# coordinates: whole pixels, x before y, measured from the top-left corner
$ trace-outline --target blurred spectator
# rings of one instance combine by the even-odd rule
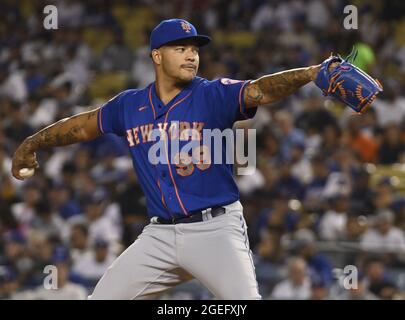
[[[336,173],[340,173],[340,175],[334,174],[329,177],[330,182],[334,185],[336,183],[341,184],[344,189],[343,192],[347,193],[351,191],[350,189],[351,185],[350,179],[353,174],[358,171],[359,163],[353,150],[349,148],[343,146],[335,151],[330,160],[329,165],[331,172]]]
[[[394,216],[391,210],[381,210],[375,217],[375,222],[374,227],[368,230],[364,235],[361,241],[362,248],[370,252],[380,252],[384,253],[386,263],[394,263],[397,256],[396,254],[404,254],[405,250],[405,241],[404,232],[393,225]]]
[[[28,63],[25,67],[26,72],[25,76],[25,80],[27,91],[27,96],[31,96],[37,92],[45,83],[45,78],[44,74],[40,72],[39,67],[37,64],[32,63]]]
[[[367,287],[364,275],[360,273],[357,278],[357,280],[355,284],[349,288],[345,289],[341,294],[336,297],[336,300],[378,300],[378,297],[377,297],[367,289]]]
[[[27,241],[26,237],[22,233],[17,230],[13,230],[6,233],[3,238],[4,244],[4,253],[2,264],[9,267],[17,273],[16,276],[20,284],[25,284],[33,267],[33,262],[26,247]]]
[[[19,71],[8,73],[5,65],[0,65],[0,97],[8,98],[15,102],[21,103],[24,102],[28,94],[26,86],[24,79],[23,71]]]
[[[378,151],[378,157],[379,163],[384,164],[390,164],[399,162],[405,157],[404,152],[405,154],[405,145],[402,140],[401,133],[399,126],[394,124],[390,124],[385,128],[381,145]]]
[[[317,0],[313,0],[308,3],[307,10],[306,9],[307,15],[307,19],[308,25],[316,30],[320,30],[326,28],[330,18],[330,2],[326,1]]]
[[[334,172],[330,173],[327,179],[325,187],[322,194],[322,198],[325,200],[332,200],[337,197],[338,198],[347,198],[350,194],[352,190],[352,186],[351,175],[347,174],[347,172]]]
[[[103,275],[107,269],[113,262],[115,260],[116,256],[109,252],[108,247],[109,246],[108,242],[102,239],[97,239],[94,244],[93,249],[85,255],[79,260],[73,265],[72,270],[74,272],[86,280],[90,284],[94,286],[97,282]]]
[[[309,299],[312,300],[327,300],[329,295],[329,289],[325,281],[321,279],[313,279],[311,282],[311,294]]]
[[[355,117],[351,117],[348,122],[348,131],[344,135],[344,143],[349,145],[351,149],[357,153],[363,162],[372,162],[375,160],[377,149],[377,143],[373,137],[368,135],[361,131],[359,119]]]
[[[291,210],[288,205],[288,201],[287,197],[280,193],[275,195],[274,196],[271,209],[264,209],[257,219],[257,224],[255,227],[257,233],[260,234],[262,230],[267,229],[271,231],[282,232],[282,233],[287,232],[293,231],[295,227],[298,220],[297,213]]]
[[[79,25],[82,21],[84,13],[84,9],[85,9],[83,4],[76,0],[71,0],[67,1],[63,0],[59,0],[58,2],[57,0],[58,6],[58,12],[61,25],[66,26],[75,26]]]
[[[32,115],[29,119],[29,123],[33,128],[38,129],[42,128],[44,126],[48,125],[53,122],[54,122],[57,110],[57,102],[53,99],[41,99],[34,95],[28,98],[27,103],[27,111]]]
[[[335,124],[333,125],[329,125],[325,126],[322,132],[322,142],[320,148],[321,151],[322,149],[322,154],[329,157],[339,148],[341,140],[341,130],[339,126]]]
[[[293,257],[289,259],[287,269],[288,267],[288,278],[277,284],[274,288],[271,294],[270,299],[277,299],[300,300],[305,300],[310,298],[311,292],[311,284],[310,279],[307,274],[307,267],[306,262],[301,258]]]
[[[43,284],[32,290],[25,291],[14,297],[16,299],[45,300],[83,300],[87,298],[88,293],[86,289],[81,285],[74,283],[69,280],[70,272],[70,258],[67,249],[63,247],[56,247],[52,257],[52,264],[57,268],[57,278],[52,281],[56,281],[56,289],[46,288]]]
[[[35,205],[35,209],[36,215],[32,220],[30,224],[30,228],[34,231],[38,232],[46,236],[59,235],[63,232],[64,227],[64,223],[61,217],[58,216],[51,208],[49,204],[45,199]]]
[[[332,270],[332,266],[331,262],[328,257],[318,252],[315,241],[315,236],[310,230],[302,229],[295,232],[293,239],[294,254],[302,258],[306,261],[311,279],[317,279],[326,285],[331,283],[333,280]]]
[[[325,240],[332,241],[337,241],[343,239],[343,237],[346,225],[347,219],[348,199],[346,195],[337,195],[329,200],[330,205],[330,209],[326,211],[321,219],[319,229],[320,237]]]
[[[314,42],[314,38],[309,31],[305,26],[306,20],[305,14],[301,13],[302,12],[298,12],[293,16],[292,23],[292,30],[287,30],[279,35],[280,44],[284,46],[289,47],[297,46],[301,48],[308,54],[313,54],[316,46]]]
[[[255,246],[254,251],[260,261],[264,261],[276,264],[280,264],[284,262],[286,258],[287,254],[281,245],[281,240],[282,232],[272,229],[268,229],[261,232],[260,242]]]
[[[0,150],[0,173],[1,175],[5,174],[4,175],[8,174],[11,169],[11,159],[7,154],[5,148],[1,147]]]
[[[347,216],[345,228],[343,238],[342,240],[355,243],[361,242],[360,241],[363,235],[367,228],[368,219],[364,216],[359,216],[357,212],[355,213],[349,213]]]
[[[354,175],[353,182],[353,186],[352,191],[350,197],[350,206],[356,208],[357,215],[369,215],[373,213],[374,208],[373,203],[374,193],[370,186],[370,174],[365,170],[362,169]]]
[[[373,201],[373,206],[376,211],[384,209],[389,209],[394,202],[396,195],[395,189],[392,183],[391,177],[384,176],[380,177],[373,191],[374,196]]]
[[[136,175],[132,171],[128,172],[129,182],[121,191],[118,195],[118,203],[119,201],[122,215],[123,229],[123,234],[122,239],[125,246],[131,245],[142,231],[144,226],[149,223],[146,213],[146,199],[137,181]]]
[[[235,179],[239,189],[240,193],[245,195],[248,196],[252,194],[256,191],[260,190],[264,187],[265,183],[265,179],[262,174],[260,170],[254,170],[256,171],[252,174],[240,176]]]
[[[372,258],[367,261],[366,266],[366,280],[369,291],[378,297],[383,300],[393,300],[398,292],[397,288],[392,279],[391,280],[388,274],[387,275],[386,267],[381,259],[377,258]]]
[[[310,162],[304,155],[305,150],[305,146],[301,143],[297,143],[292,145],[291,152],[291,164],[292,162],[291,171],[292,175],[296,178],[300,180],[301,183],[306,184],[312,180],[312,168]]]
[[[276,120],[278,127],[280,131],[281,139],[280,143],[281,149],[281,154],[284,160],[289,160],[291,156],[290,151],[293,144],[301,144],[305,145],[305,136],[300,129],[294,128],[292,120],[290,115],[285,111],[279,111],[276,115]]]
[[[91,172],[91,176],[95,179],[98,184],[103,185],[113,184],[117,181],[124,179],[126,172],[121,168],[117,164],[116,158],[116,153],[112,150],[104,150],[102,160],[96,165],[94,167]]]
[[[134,59],[132,66],[132,73],[131,71],[132,78],[136,85],[136,86],[141,88],[145,87],[150,83],[154,82],[154,70],[149,53],[150,48],[149,47],[149,30],[144,30],[140,35],[140,41],[141,43],[139,47],[135,50],[135,54]]]
[[[377,121],[379,126],[385,127],[391,124],[400,124],[405,116],[405,99],[402,93],[401,96],[401,86],[398,80],[394,80],[390,78],[391,79],[387,79],[387,85],[384,86],[384,95],[385,99],[377,99],[375,102],[375,110],[377,114]]]
[[[15,203],[11,206],[11,210],[14,217],[19,224],[22,231],[26,233],[32,220],[34,219],[36,212],[35,206],[39,202],[40,198],[40,194],[37,183],[32,182],[28,182],[23,186],[22,193],[22,201]]]
[[[271,1],[265,1],[257,10],[251,21],[251,29],[256,32],[259,31],[264,30],[272,25],[273,21],[274,12],[274,8],[272,5]]]
[[[285,162],[279,165],[279,173],[279,177],[275,184],[275,189],[286,197],[293,199],[297,199],[302,200],[305,194],[305,190],[304,186],[297,177],[292,174],[292,167],[290,162]]]
[[[117,252],[120,250],[119,245],[119,241],[121,238],[122,232],[122,228],[117,218],[116,214],[120,215],[121,214],[110,210],[112,208],[107,199],[108,193],[104,190],[99,188],[91,197],[87,199],[84,205],[85,216],[85,220],[89,225],[89,240],[90,244],[95,244],[96,239],[103,238],[108,242],[110,247],[113,252]]]
[[[4,266],[0,266],[0,299],[12,299],[15,294],[19,291],[20,287],[20,285],[17,276],[17,272],[10,267]]]
[[[22,106],[18,106],[16,105],[9,116],[5,123],[4,130],[5,134],[9,137],[13,137],[13,141],[19,144],[21,143],[29,136],[33,133],[32,127],[27,123],[25,111]]]
[[[320,211],[323,206],[322,201],[322,196],[327,183],[329,170],[326,163],[326,159],[321,155],[317,154],[319,155],[314,155],[311,160],[311,169],[313,177],[309,182],[306,187],[305,199],[304,200],[304,205],[307,210],[314,211]]]
[[[259,146],[261,151],[258,156],[262,157],[267,161],[272,162],[270,163],[276,164],[280,163],[282,161],[281,157],[280,146],[280,142],[275,133],[269,127],[265,127],[263,130],[263,135],[262,137],[258,136],[263,140],[259,140]]]
[[[310,83],[284,101],[260,108],[254,120],[236,123],[235,128],[255,128],[257,139],[257,169],[254,175],[237,177],[251,244],[254,252],[260,288],[266,297],[281,277],[285,262],[294,253],[306,259],[309,282],[307,297],[314,299],[336,299],[338,295],[327,276],[332,268],[361,263],[371,255],[378,254],[382,262],[372,262],[366,270],[366,283],[374,283],[376,289],[369,287],[382,299],[403,299],[404,285],[400,274],[394,285],[380,274],[396,275],[395,268],[404,268],[405,255],[395,248],[403,246],[405,227],[404,177],[399,164],[405,163],[405,81],[405,47],[402,42],[401,1],[359,4],[359,11],[363,13],[358,32],[342,32],[342,1],[266,1],[216,1],[212,2],[168,1],[70,1],[57,1],[60,28],[51,32],[43,32],[42,17],[43,1],[10,1],[1,7],[4,12],[0,37],[0,237],[5,240],[0,247],[0,296],[6,299],[21,298],[34,287],[42,286],[45,266],[52,263],[55,248],[65,245],[74,266],[84,262],[105,268],[111,255],[116,255],[133,243],[148,222],[145,199],[134,174],[125,138],[107,135],[86,143],[42,151],[37,154],[41,167],[32,179],[24,181],[15,180],[10,173],[13,151],[28,136],[53,122],[76,113],[98,107],[121,90],[145,87],[155,80],[149,52],[150,29],[161,20],[176,15],[189,17],[202,33],[212,33],[214,40],[208,49],[201,48],[199,75],[211,79],[222,77],[253,79],[282,70],[320,63],[333,52],[346,56],[356,43],[359,50],[355,63],[380,81],[385,88],[365,115],[358,116],[349,108],[324,97],[314,83]],[[179,292],[178,297],[212,297],[198,287],[192,294]],[[345,291],[343,298],[369,297],[366,288],[356,292]],[[83,297],[82,289],[63,289],[62,297]],[[108,242],[108,254],[103,246],[97,249],[100,259],[95,259],[94,245],[100,237]],[[90,290],[92,285],[69,271],[71,280],[83,283]],[[104,72],[116,74],[124,81],[106,81]],[[305,240],[295,249],[293,239]],[[393,213],[381,218],[379,213],[387,210]],[[176,297],[176,293],[168,293],[167,297]]]
[[[55,183],[55,184],[50,192],[49,198],[52,209],[57,212],[59,217],[66,220],[72,217],[81,213],[81,209],[77,201],[71,198],[71,192],[67,186],[61,183]]]
[[[72,225],[70,229],[70,233],[69,242],[71,249],[71,253],[72,261],[74,264],[80,261],[86,256],[88,255],[90,251],[88,235],[88,228],[86,224],[82,223],[77,223]]]
[[[299,112],[295,120],[295,126],[303,130],[308,136],[312,134],[319,134],[323,132],[328,129],[335,129],[337,125],[335,117],[328,110],[324,108],[322,104],[323,100],[317,95],[311,93],[307,99],[303,99],[303,104],[304,110]],[[331,142],[331,138],[330,140],[326,142]],[[330,137],[331,135],[327,136]]]
[[[120,32],[113,32],[113,40],[111,44],[104,51],[101,58],[101,69],[104,71],[129,71],[131,67],[133,60],[133,52],[131,48],[125,43],[123,34]]]

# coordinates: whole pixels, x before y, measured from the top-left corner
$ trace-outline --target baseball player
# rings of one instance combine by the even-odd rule
[[[60,120],[26,139],[14,153],[12,171],[15,178],[23,179],[20,169],[33,169],[38,168],[35,152],[44,148],[63,146],[94,139],[103,134],[112,133],[126,138],[140,184],[147,198],[147,207],[151,222],[133,244],[124,251],[108,269],[96,286],[90,299],[143,299],[157,295],[178,284],[196,278],[219,299],[260,299],[247,233],[238,191],[232,175],[232,164],[213,164],[206,161],[192,162],[183,161],[188,155],[169,156],[173,141],[177,139],[184,143],[190,140],[202,141],[203,129],[231,129],[235,121],[252,118],[256,112],[257,106],[278,101],[292,94],[302,86],[315,79],[324,64],[281,72],[250,81],[241,81],[226,79],[211,81],[197,76],[199,64],[199,48],[211,42],[209,36],[199,35],[193,25],[182,19],[163,20],[152,32],[150,39],[150,53],[156,74],[155,82],[142,89],[130,89],[118,94],[99,108]],[[151,163],[148,152],[155,144],[152,133],[155,129],[162,133],[159,141],[164,141],[166,162]],[[210,152],[201,145],[197,153],[203,158]]]

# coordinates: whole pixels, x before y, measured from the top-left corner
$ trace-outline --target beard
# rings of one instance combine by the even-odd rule
[[[185,69],[182,67],[181,66],[179,76],[179,80],[187,83],[191,82],[195,77],[197,75],[198,69],[194,70],[195,71],[190,71],[190,69]]]
[[[188,76],[180,75],[174,79],[176,79],[176,86],[180,87],[184,87],[190,84],[194,79],[196,75],[190,75]]]

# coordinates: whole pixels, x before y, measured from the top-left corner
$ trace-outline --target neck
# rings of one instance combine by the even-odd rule
[[[155,83],[156,91],[157,95],[164,104],[166,104],[172,100],[175,96],[181,92],[185,85],[174,81],[172,78],[166,77],[167,76],[157,74]]]

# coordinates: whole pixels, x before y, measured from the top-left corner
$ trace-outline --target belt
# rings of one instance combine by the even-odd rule
[[[226,209],[223,207],[213,207],[211,208],[206,209],[199,211],[191,212],[190,215],[182,217],[175,217],[170,220],[164,219],[160,217],[152,217],[151,221],[152,223],[163,224],[172,224],[187,223],[202,222],[221,215],[226,213]]]

